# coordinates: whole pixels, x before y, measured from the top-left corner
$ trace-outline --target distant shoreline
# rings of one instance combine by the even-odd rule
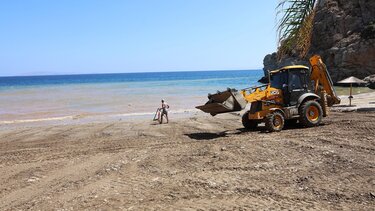
[[[36,73],[35,75],[8,75],[0,76],[0,78],[19,77],[36,77],[63,76],[78,76],[97,75],[110,75],[119,74],[117,75],[126,74],[139,74],[158,73],[181,73],[200,72],[216,72],[235,71],[263,71],[262,68],[258,68],[260,69],[229,69],[209,70],[187,70],[175,71],[177,70],[171,71],[151,71],[131,72],[113,72],[104,73],[106,72],[90,73],[81,73],[83,74],[72,73],[51,74],[45,73],[47,74],[40,74]]]

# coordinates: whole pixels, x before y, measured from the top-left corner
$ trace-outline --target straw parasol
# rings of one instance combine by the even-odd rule
[[[351,106],[351,101],[353,97],[352,94],[352,86],[353,82],[355,84],[361,84],[366,83],[366,82],[353,76],[347,78],[337,82],[337,83],[346,84],[350,84],[350,89],[349,102],[349,106]]]

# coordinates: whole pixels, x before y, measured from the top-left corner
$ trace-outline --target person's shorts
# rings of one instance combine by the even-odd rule
[[[162,114],[168,115],[168,111],[166,109],[162,109]]]

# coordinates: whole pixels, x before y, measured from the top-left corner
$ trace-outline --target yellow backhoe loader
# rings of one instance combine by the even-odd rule
[[[247,103],[251,103],[250,109],[243,114],[242,119],[243,126],[248,129],[255,129],[259,123],[264,122],[268,131],[273,132],[282,130],[285,124],[294,123],[298,122],[304,126],[311,127],[319,125],[323,117],[327,116],[329,111],[329,107],[335,104],[339,104],[340,100],[335,92],[332,81],[325,65],[317,54],[310,58],[311,68],[299,65],[288,66],[268,72],[269,83],[265,85],[248,88],[238,91],[234,89],[229,89],[226,91],[208,95],[209,101],[204,105],[195,107],[201,110],[212,115],[229,112],[245,110]]]

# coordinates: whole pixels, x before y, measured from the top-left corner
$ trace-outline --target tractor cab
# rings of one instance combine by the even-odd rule
[[[308,67],[300,65],[293,66],[287,66],[277,70],[270,71],[270,86],[277,89],[281,90],[283,94],[283,98],[284,106],[293,106],[297,105],[299,97],[306,93],[312,92],[312,86],[310,78],[310,72]]]

